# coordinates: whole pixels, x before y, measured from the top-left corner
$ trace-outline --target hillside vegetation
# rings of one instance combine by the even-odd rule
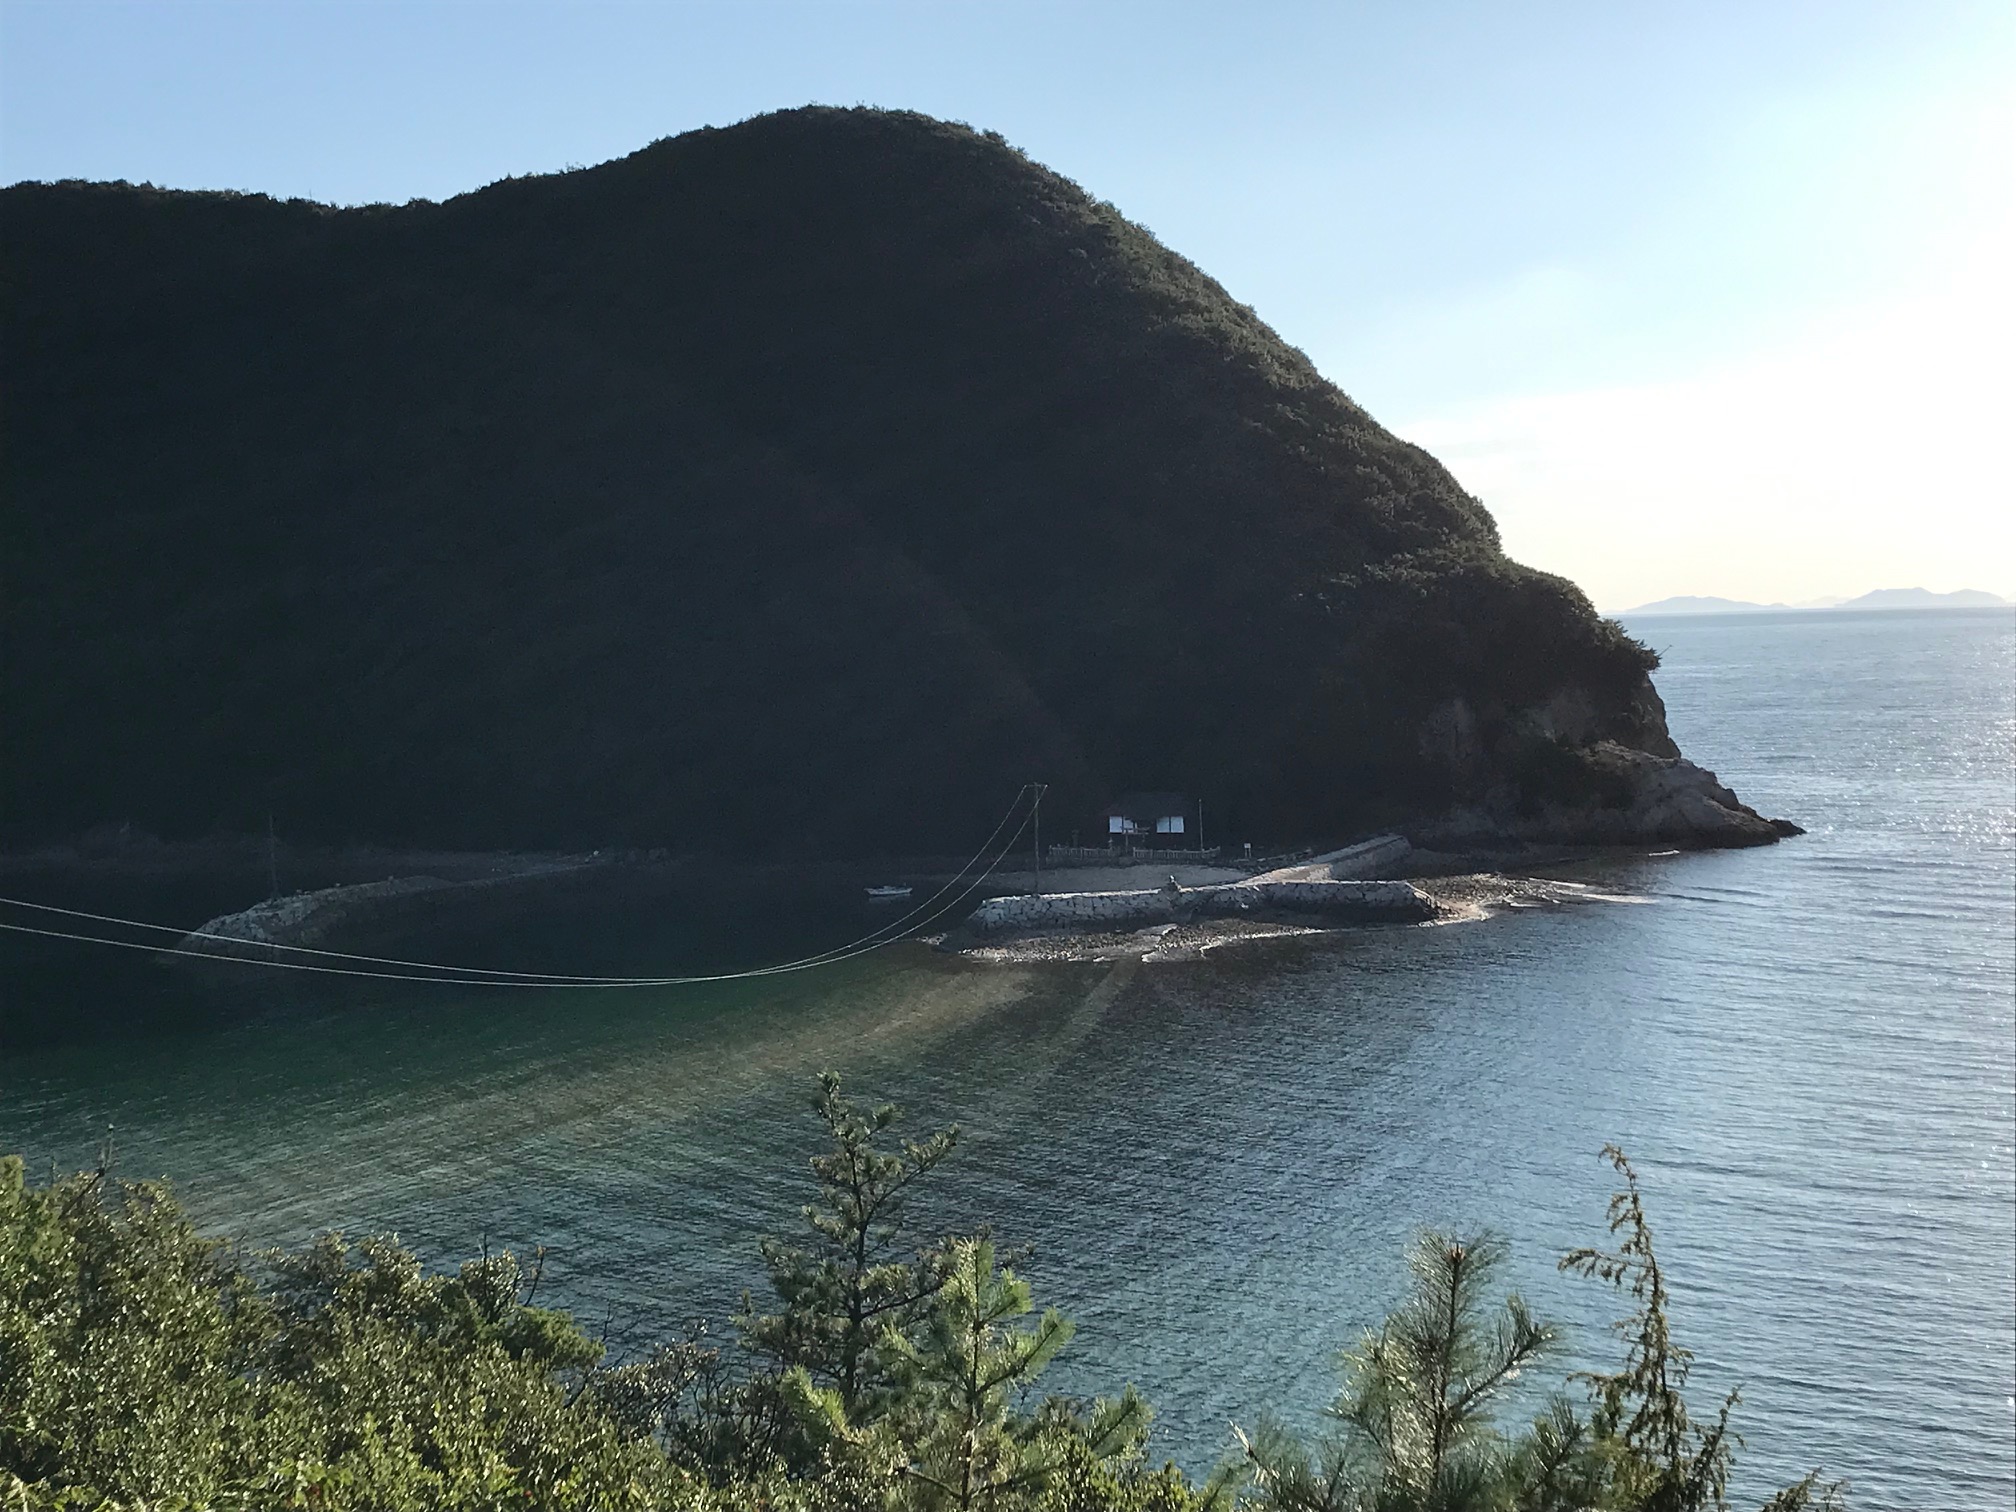
[[[1599,617],[1573,585],[1508,561],[1489,516],[1432,457],[1387,433],[1220,286],[1123,216],[991,135],[907,113],[807,108],[673,138],[598,168],[500,183],[447,202],[351,208],[110,184],[24,184],[0,192],[4,249],[5,834],[18,842],[124,821],[173,837],[279,825],[293,837],[485,846],[627,844],[854,853],[970,844],[1027,779],[1049,780],[1060,825],[1124,788],[1177,789],[1205,799],[1228,840],[1329,835],[1440,808],[1513,772],[1520,713],[1568,691],[1592,714],[1573,737],[1661,748],[1649,653]],[[1424,757],[1424,722],[1458,696],[1476,717],[1483,768]]]

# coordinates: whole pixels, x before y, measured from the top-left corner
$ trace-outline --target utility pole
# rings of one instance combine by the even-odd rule
[[[1040,805],[1048,785],[1041,783],[1031,783],[1034,793],[1034,801],[1032,812],[1034,827],[1034,894],[1041,895],[1041,866],[1042,858],[1040,834]]]
[[[278,898],[277,874],[277,845],[273,815],[269,810],[268,837],[269,884],[269,899]]]
[[[1201,797],[1198,801],[1198,830],[1197,845],[1201,860],[1205,848],[1204,807]]]

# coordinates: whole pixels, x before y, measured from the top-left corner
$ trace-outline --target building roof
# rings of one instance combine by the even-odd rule
[[[1187,816],[1190,800],[1181,792],[1131,792],[1122,795],[1106,805],[1101,814],[1108,817],[1117,816],[1129,819],[1138,824],[1152,825],[1156,820],[1173,816]]]

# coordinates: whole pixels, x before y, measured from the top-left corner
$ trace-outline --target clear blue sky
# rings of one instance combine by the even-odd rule
[[[2016,6],[2005,3],[1486,4],[769,3],[97,3],[93,0],[0,0],[0,178],[113,178],[354,202],[447,196],[505,176],[602,161],[662,136],[809,101],[904,106],[993,128],[1149,227],[1228,285],[1382,421],[1436,451],[1499,516],[1514,554],[1577,578],[1608,608],[1680,591],[1788,599],[1914,584],[2016,591],[2016,494],[2006,472],[2016,147]]]

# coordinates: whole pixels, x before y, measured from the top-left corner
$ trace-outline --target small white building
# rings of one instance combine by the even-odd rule
[[[1122,840],[1131,844],[1136,837],[1156,836],[1160,839],[1148,843],[1179,846],[1190,831],[1189,817],[1191,806],[1184,794],[1170,792],[1127,793],[1106,806],[1104,813],[1109,841]]]

